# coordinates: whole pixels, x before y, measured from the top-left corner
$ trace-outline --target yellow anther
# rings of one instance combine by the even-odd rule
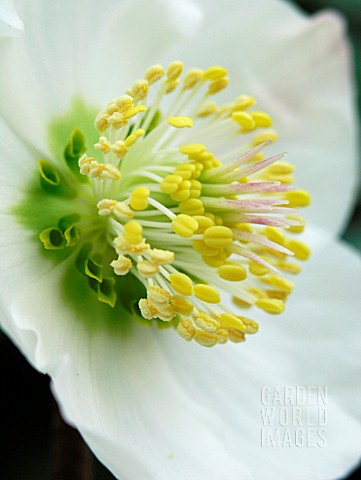
[[[90,174],[91,166],[97,163],[93,157],[89,157],[85,154],[83,155],[82,155],[78,161],[78,165],[80,169],[80,173],[83,175],[88,175]]]
[[[261,161],[265,159],[264,153],[260,152],[257,154],[249,160],[249,162],[256,163]]]
[[[160,184],[160,188],[163,193],[171,194],[176,192],[178,189],[183,180],[182,176],[178,175],[168,175],[168,176],[164,178]]]
[[[203,256],[210,257],[212,257],[218,255],[221,251],[221,250],[217,248],[213,248],[206,245],[203,240],[194,240],[192,243],[193,248],[199,253]]]
[[[203,284],[198,284],[193,287],[193,289],[194,295],[200,300],[205,301],[203,302],[215,304],[220,303],[221,300],[219,291],[215,288],[211,286]]]
[[[140,300],[138,304],[143,318],[148,319],[157,318],[158,316],[158,312],[157,307],[153,303],[148,300],[144,298]]]
[[[228,340],[229,339],[228,330],[224,328],[221,328],[217,334],[217,343],[220,344],[225,344]]]
[[[189,199],[184,201],[183,201],[179,204],[179,208],[181,212],[181,213],[193,216],[198,215],[203,215],[205,211],[204,206],[201,200],[197,199]]]
[[[183,338],[188,341],[192,340],[196,332],[196,330],[191,321],[185,318],[182,318],[177,327],[177,331],[179,335]]]
[[[284,198],[289,201],[288,207],[304,207],[309,205],[311,200],[310,195],[307,191],[303,190],[296,190],[292,191],[289,191],[284,194]]]
[[[153,276],[159,272],[159,267],[158,265],[151,262],[142,260],[137,263],[137,269],[139,273],[142,277],[148,278]]]
[[[258,276],[262,276],[268,273],[269,271],[270,270],[266,267],[253,261],[250,261],[250,265],[249,269],[252,274]]]
[[[135,102],[137,102],[144,99],[147,95],[149,90],[149,84],[147,80],[141,79],[135,82],[132,86],[131,90],[131,94],[134,99]]]
[[[276,175],[288,175],[292,173],[294,171],[295,167],[291,163],[284,161],[278,161],[266,168],[266,172],[267,174]]]
[[[147,294],[148,299],[152,301],[154,303],[159,306],[170,306],[171,302],[172,295],[169,292],[159,286],[153,285],[148,289]]]
[[[285,302],[286,301],[289,294],[290,293],[285,291],[279,290],[272,290],[269,289],[265,290],[266,293],[269,298],[281,300]]]
[[[98,143],[94,144],[94,148],[100,151],[104,154],[108,154],[111,149],[111,145],[107,138],[103,136],[102,135],[99,139]]]
[[[257,300],[256,299],[255,305],[261,309],[269,313],[274,314],[279,314],[283,312],[285,305],[284,307],[284,303],[282,300],[265,298],[261,298]]]
[[[124,118],[127,119],[131,118],[140,113],[146,112],[147,108],[145,105],[138,105],[136,106],[131,108],[124,113]]]
[[[235,100],[234,105],[234,111],[244,110],[249,108],[255,104],[255,100],[254,97],[246,95],[242,95]]]
[[[251,319],[241,316],[243,317],[239,317],[246,329],[245,332],[247,334],[254,334],[258,332],[259,326],[257,322]]]
[[[228,281],[232,281],[236,282],[244,280],[247,276],[247,272],[245,268],[243,266],[239,265],[226,264],[222,266],[218,269],[218,273],[221,278]]]
[[[298,274],[301,270],[301,266],[298,264],[292,262],[286,261],[280,261],[276,263],[276,267],[288,273],[293,274]]]
[[[171,82],[178,79],[178,77],[182,74],[183,70],[183,63],[180,61],[172,61],[174,62],[170,63],[167,69],[167,81]]]
[[[146,187],[137,187],[132,191],[130,199],[130,205],[132,209],[138,211],[145,210],[148,206],[149,205],[148,201],[150,193],[149,189]]]
[[[204,331],[210,333],[216,333],[220,330],[221,326],[221,324],[219,320],[206,313],[201,311],[197,311],[193,316],[194,321],[196,325]]]
[[[117,204],[117,201],[114,200],[104,199],[100,201],[99,201],[97,205],[99,215],[103,216],[108,215],[112,212],[114,208]]]
[[[169,276],[169,280],[173,289],[179,294],[184,296],[188,296],[192,295],[193,291],[193,285],[191,280],[187,275],[180,273],[174,273]]]
[[[254,138],[252,142],[253,147],[254,146],[257,146],[267,141],[275,142],[276,141],[278,137],[276,133],[273,131],[268,131],[266,132],[258,133]]]
[[[142,226],[135,220],[131,220],[124,225],[124,237],[126,241],[133,245],[141,243],[143,239],[142,236]]]
[[[245,129],[248,130],[252,130],[256,128],[256,123],[251,114],[243,111],[237,111],[233,113],[231,117],[233,121],[234,121]]]
[[[230,327],[240,331],[244,331],[247,329],[246,328],[241,319],[243,317],[238,317],[232,314],[228,313],[223,313],[219,315],[224,324]]]
[[[251,112],[251,115],[256,125],[256,127],[267,128],[272,126],[272,120],[270,116],[264,112]]]
[[[224,248],[228,246],[233,243],[233,233],[231,229],[227,227],[223,226],[212,226],[205,230],[203,235],[203,239],[206,245],[210,247],[217,248]]]
[[[128,151],[128,149],[124,141],[120,140],[119,140],[115,142],[111,147],[112,152],[120,159],[124,157]]]
[[[284,291],[287,293],[291,293],[295,286],[293,282],[289,280],[282,277],[272,275],[264,279],[265,282],[271,285],[275,288],[279,290]]]
[[[105,131],[109,127],[109,123],[108,120],[109,116],[108,113],[104,112],[100,112],[96,117],[95,119],[94,126],[97,129],[101,132]]]
[[[174,261],[174,254],[172,251],[157,249],[151,249],[149,253],[152,262],[159,264],[168,264]]]
[[[306,260],[309,258],[310,254],[310,249],[308,245],[298,240],[292,239],[287,239],[285,243],[285,247],[294,252],[296,258],[300,260]]]
[[[217,79],[210,82],[208,88],[207,95],[211,95],[215,94],[219,92],[228,86],[229,81],[228,77],[223,77],[218,79]]]
[[[168,124],[176,128],[191,128],[193,125],[193,121],[190,117],[184,116],[172,116],[167,119]]]
[[[122,113],[116,112],[114,113],[108,117],[108,122],[111,127],[115,129],[118,129],[127,124],[127,121]]]
[[[214,102],[209,102],[201,107],[199,111],[197,112],[197,116],[202,118],[205,117],[206,117],[215,113],[218,111],[218,107],[216,103]]]
[[[184,84],[183,89],[188,90],[186,89],[190,89],[194,87],[202,81],[203,75],[203,71],[198,69],[192,69],[185,75],[184,80]]]
[[[190,181],[191,185],[190,190],[190,198],[196,198],[200,197],[202,188],[202,184],[198,181],[194,179],[191,179]]]
[[[145,78],[148,82],[150,86],[151,85],[158,81],[159,79],[163,77],[164,73],[164,69],[161,65],[157,64],[147,69],[145,73]]]
[[[239,307],[242,308],[247,309],[251,308],[252,304],[248,303],[241,299],[236,297],[232,297],[233,302]]]
[[[216,268],[220,267],[225,264],[226,260],[227,260],[228,256],[224,251],[220,251],[220,252],[213,256],[208,256],[202,255],[202,260],[209,266]]]
[[[119,110],[117,105],[115,104],[117,103],[109,103],[105,111],[105,113],[106,113],[110,116],[114,113],[116,112],[119,113]]]
[[[203,73],[203,80],[211,80],[211,81],[220,79],[226,76],[228,72],[228,70],[220,66],[214,66],[207,68]]]
[[[132,263],[130,259],[124,256],[119,256],[117,260],[112,261],[110,265],[113,267],[115,275],[123,276],[127,274],[132,266]]]
[[[244,342],[246,338],[244,332],[242,332],[239,330],[231,328],[228,329],[228,334],[229,340],[235,343],[237,343]]]
[[[145,243],[143,239],[139,244],[132,244],[128,242],[125,238],[121,237],[116,237],[113,241],[113,245],[115,249],[115,250],[119,255],[124,254],[140,255],[148,251],[150,248],[149,244]]]
[[[198,216],[193,217],[197,220],[198,224],[198,229],[195,233],[199,234],[204,233],[205,230],[210,227],[214,225],[214,221],[212,219],[205,216],[198,215],[200,216]]]
[[[211,347],[217,344],[218,340],[218,338],[217,334],[214,334],[206,332],[202,330],[196,330],[194,338],[195,341],[202,346],[207,347]]]
[[[185,189],[181,189],[176,192],[173,194],[171,194],[171,198],[176,201],[180,202],[190,198],[190,190],[186,188]]]
[[[192,301],[187,298],[184,297],[179,295],[176,295],[172,297],[172,305],[175,311],[180,314],[185,315],[190,315],[192,312],[194,308]]]
[[[117,168],[113,165],[109,163],[105,164],[101,164],[97,162],[93,162],[91,163],[90,164],[90,169],[89,176],[93,178],[105,179],[118,180],[121,178],[121,174]]]
[[[267,226],[264,230],[264,234],[266,235],[268,239],[278,244],[283,245],[285,240],[285,235],[283,231],[276,227]]]
[[[180,147],[180,152],[187,155],[197,155],[201,154],[206,151],[206,146],[202,144],[191,144],[187,145],[184,145]]]
[[[237,223],[235,226],[236,229],[251,233],[253,232],[252,226],[250,224],[244,223]]]
[[[172,93],[177,87],[179,85],[180,81],[179,78],[168,83],[165,92],[167,94]]]
[[[290,220],[293,220],[300,223],[300,225],[296,226],[290,226],[288,229],[289,232],[296,233],[302,233],[304,230],[305,226],[305,222],[304,218],[301,217],[296,215],[290,215],[286,217],[286,218]]]
[[[128,95],[123,95],[121,96],[110,103],[115,103],[120,113],[123,113],[132,108],[133,104],[133,100],[132,96]]]
[[[117,202],[116,206],[114,208],[113,212],[116,217],[121,218],[131,218],[134,216],[134,212],[130,209],[131,208],[122,202]]]
[[[195,165],[192,163],[184,163],[178,165],[175,171],[175,174],[182,176],[183,180],[187,180],[191,179],[196,169]]]
[[[139,138],[145,135],[145,130],[141,129],[137,129],[130,135],[126,138],[124,144],[128,147],[132,146]]]
[[[198,228],[198,222],[192,217],[185,214],[181,214],[177,216],[172,220],[172,226],[175,233],[180,236],[184,238],[189,238],[195,233]]]

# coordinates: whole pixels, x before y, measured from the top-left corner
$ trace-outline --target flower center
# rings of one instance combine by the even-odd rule
[[[77,270],[83,275],[99,301],[113,307],[119,302],[126,302],[123,289],[134,282],[140,287],[134,315],[159,325],[174,326],[184,339],[208,346],[230,341],[239,342],[258,330],[258,324],[248,317],[239,315],[221,299],[230,294],[237,305],[246,308],[254,306],[273,314],[281,313],[294,284],[287,276],[300,272],[299,263],[288,261],[288,255],[304,261],[309,255],[308,246],[293,237],[303,230],[303,219],[294,215],[294,208],[309,204],[309,193],[292,188],[294,166],[284,160],[285,154],[265,158],[263,150],[278,137],[270,129],[273,121],[266,112],[253,110],[255,99],[244,94],[228,104],[218,105],[209,99],[229,85],[226,68],[216,66],[203,70],[192,69],[180,80],[183,69],[182,62],[172,62],[165,71],[159,64],[149,68],[142,79],[135,82],[125,95],[113,100],[96,116],[94,126],[101,133],[92,155],[86,154],[85,139],[79,128],[74,129],[64,154],[67,170],[63,173],[50,162],[43,160],[39,162],[41,186],[51,196],[62,196],[74,210],[40,232],[39,238],[46,250],[66,250],[74,254]]]

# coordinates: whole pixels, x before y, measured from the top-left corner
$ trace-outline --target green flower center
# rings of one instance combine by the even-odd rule
[[[237,315],[222,302],[222,291],[229,292],[239,306],[260,308],[270,313],[281,313],[294,282],[280,275],[299,273],[299,264],[287,261],[288,254],[305,261],[309,254],[308,246],[291,236],[303,229],[303,220],[292,215],[293,207],[308,205],[308,192],[291,188],[293,166],[283,160],[284,154],[265,159],[261,151],[276,138],[276,134],[268,129],[273,122],[266,112],[250,110],[256,100],[245,94],[230,103],[219,106],[208,99],[228,86],[227,71],[221,67],[212,67],[204,71],[191,69],[180,82],[183,66],[181,62],[172,62],[165,71],[159,64],[152,67],[122,96],[111,101],[105,109],[95,115],[95,130],[89,126],[90,109],[76,101],[70,116],[52,122],[50,129],[54,158],[38,160],[38,173],[25,199],[15,210],[21,221],[34,231],[48,257],[59,262],[71,257],[79,279],[97,301],[111,309],[117,308],[148,324],[154,323],[162,327],[175,326],[182,337],[206,346],[232,341],[239,342],[258,330],[258,324],[250,318]],[[241,135],[248,139],[246,146],[233,146]],[[150,87],[158,82],[159,87],[152,97]],[[173,101],[168,101],[174,92],[178,92]],[[290,238],[285,235],[284,229],[292,233]]]

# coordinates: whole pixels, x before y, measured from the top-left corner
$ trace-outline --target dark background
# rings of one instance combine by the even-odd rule
[[[0,383],[2,390],[0,401],[1,423],[0,437],[3,444],[0,448],[0,477],[5,480],[59,480],[54,472],[55,444],[56,431],[59,427],[59,420],[56,406],[49,389],[49,381],[47,377],[40,374],[33,370],[19,352],[6,337],[0,334]],[[325,7],[330,7],[342,12],[348,19],[349,29],[354,47],[357,79],[360,79],[361,63],[361,0],[296,0],[292,3],[297,3],[308,12],[313,12]],[[353,216],[343,238],[361,251],[361,195],[358,196],[360,200],[354,211]],[[91,461],[94,480],[114,480],[113,476],[92,457]],[[80,454],[84,455],[83,446],[79,445],[77,433],[70,430],[66,432],[69,447],[74,454],[80,449]],[[361,477],[361,468],[347,479],[354,480]],[[78,480],[70,476],[66,480]],[[92,454],[88,452],[85,456]]]

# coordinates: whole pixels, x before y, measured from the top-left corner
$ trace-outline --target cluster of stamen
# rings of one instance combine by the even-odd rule
[[[83,188],[92,188],[98,213],[105,220],[106,238],[115,256],[110,264],[114,277],[113,297],[112,306],[116,303],[116,278],[132,275],[146,288],[146,297],[139,299],[139,309],[144,320],[165,322],[175,326],[182,337],[205,346],[244,341],[247,334],[257,333],[258,325],[254,320],[236,313],[222,301],[223,292],[230,294],[238,307],[248,308],[255,306],[274,315],[280,313],[295,284],[286,276],[300,272],[299,263],[288,261],[288,255],[305,261],[309,255],[308,246],[293,236],[303,230],[304,220],[293,213],[295,208],[309,204],[309,193],[292,188],[294,166],[283,159],[285,154],[265,158],[263,149],[277,140],[270,116],[265,112],[252,110],[256,99],[245,94],[226,104],[218,105],[208,99],[228,86],[227,69],[217,66],[204,70],[192,69],[181,78],[183,67],[182,62],[173,62],[165,69],[159,65],[153,66],[120,97],[113,100],[96,116],[95,126],[101,134],[94,148],[102,158],[96,159],[84,153],[78,160],[80,174],[91,179]],[[155,93],[151,87],[157,83],[159,87]],[[239,145],[240,135],[246,140]],[[99,299],[104,302],[104,291]],[[170,94],[176,93],[173,102]]]

